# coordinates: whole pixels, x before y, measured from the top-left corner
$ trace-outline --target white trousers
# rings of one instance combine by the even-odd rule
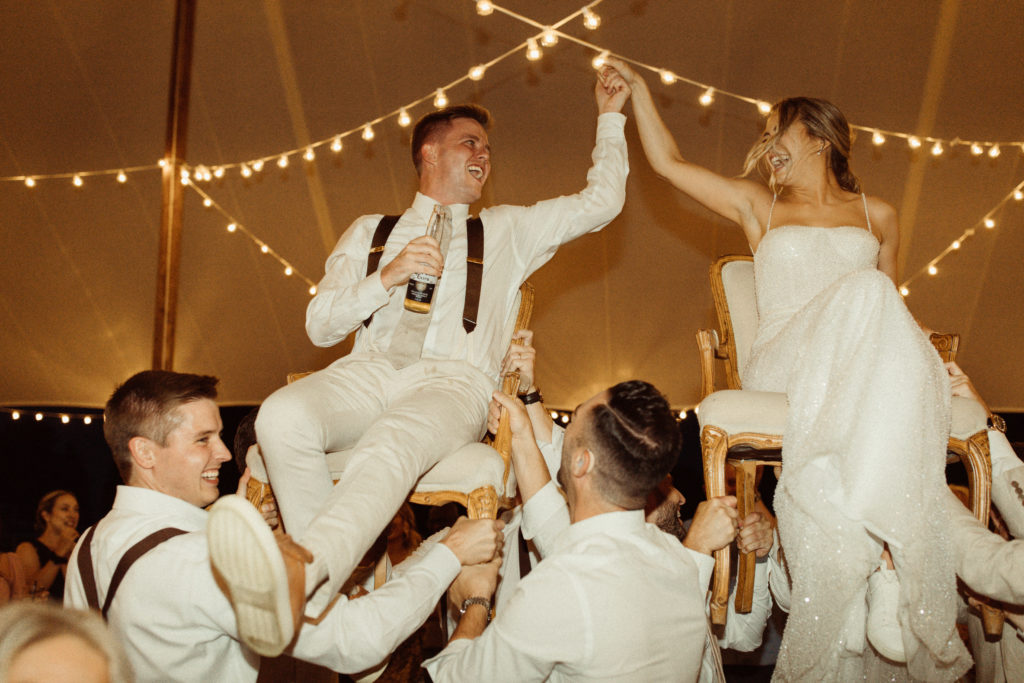
[[[257,436],[286,530],[327,569],[326,595],[335,594],[394,515],[422,475],[447,454],[482,437],[493,381],[467,362],[423,360],[397,371],[382,354],[361,353],[348,355],[324,369],[276,390],[262,405],[256,421]],[[342,476],[334,486],[325,453],[351,449]]]

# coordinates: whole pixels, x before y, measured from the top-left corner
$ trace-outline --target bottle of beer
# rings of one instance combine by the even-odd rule
[[[436,276],[425,274],[417,273],[409,277],[404,303],[405,309],[419,313],[429,313],[433,295],[438,280]],[[426,233],[440,242],[443,228],[444,214],[444,208],[436,204],[427,227]]]

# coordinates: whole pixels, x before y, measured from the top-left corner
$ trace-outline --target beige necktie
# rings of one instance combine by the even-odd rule
[[[395,369],[401,369],[410,365],[420,359],[425,336],[437,303],[435,300],[427,313],[418,313],[404,308],[394,332],[386,355]],[[452,232],[452,221],[449,207],[435,204],[434,213],[438,214],[439,230],[438,240],[442,257],[446,256]],[[434,219],[432,214],[431,223]]]

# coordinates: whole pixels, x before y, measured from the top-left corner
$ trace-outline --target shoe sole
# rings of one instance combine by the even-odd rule
[[[294,633],[286,570],[283,558],[270,528],[252,505],[241,496],[229,495],[221,498],[210,510],[207,528],[211,562],[226,584],[229,598],[235,612],[239,636],[244,644],[261,655],[272,657],[279,655],[292,640]]]

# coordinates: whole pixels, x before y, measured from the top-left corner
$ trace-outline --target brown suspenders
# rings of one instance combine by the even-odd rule
[[[91,553],[91,543],[95,525],[86,532],[79,551],[77,562],[89,608],[100,610],[105,620],[114,596],[128,569],[144,554],[161,543],[185,532],[184,530],[173,528],[164,528],[150,534],[131,547],[119,561],[112,576],[102,609],[99,604],[97,587]]]
[[[467,220],[467,265],[466,288],[463,316],[463,326],[467,334],[472,332],[477,324],[483,268],[484,236],[482,220],[477,217],[472,217]],[[393,215],[387,215],[382,217],[374,233],[367,263],[367,277],[377,270],[388,238],[400,217]],[[362,323],[369,327],[372,315]]]

